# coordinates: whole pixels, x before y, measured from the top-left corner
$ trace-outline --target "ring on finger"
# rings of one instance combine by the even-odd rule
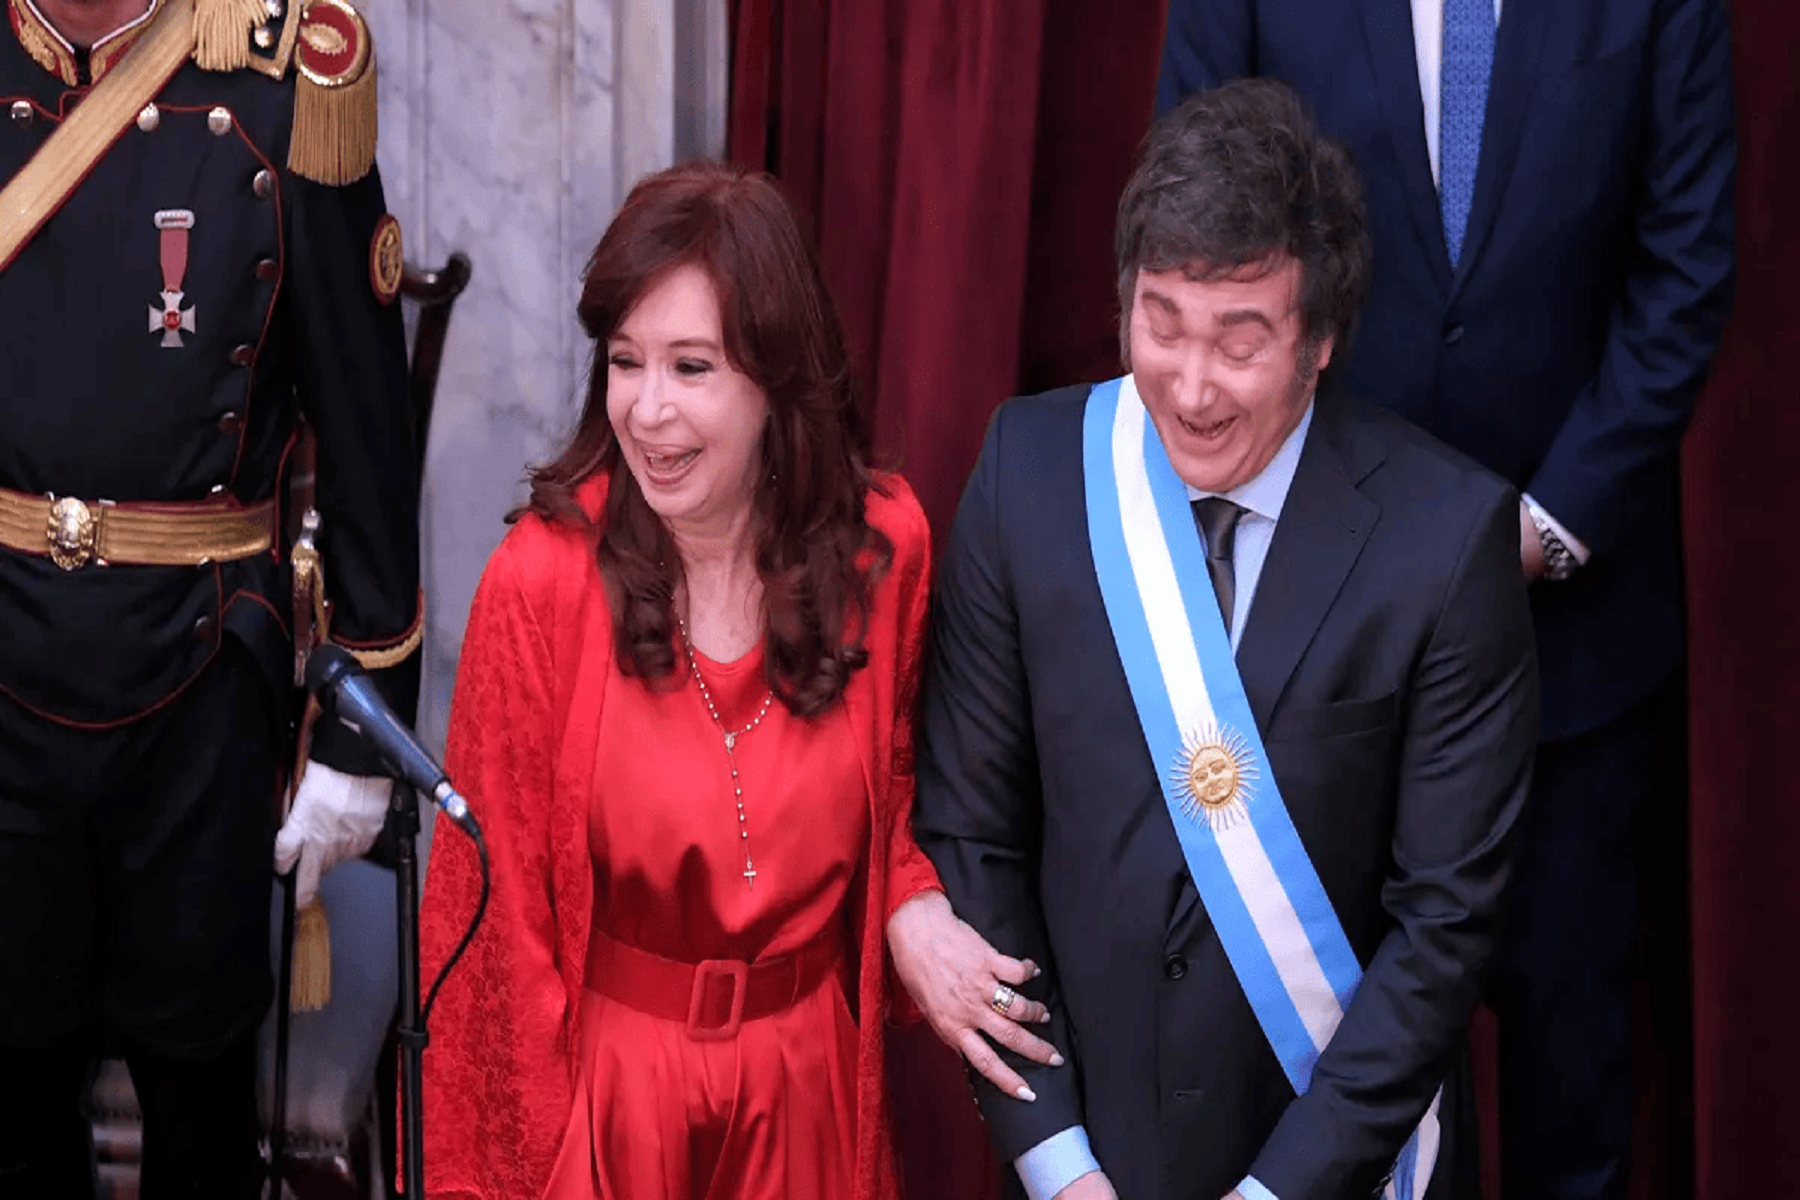
[[[1016,996],[1015,990],[1010,986],[1002,982],[997,984],[989,1005],[998,1013],[1003,1016],[1007,1015]]]

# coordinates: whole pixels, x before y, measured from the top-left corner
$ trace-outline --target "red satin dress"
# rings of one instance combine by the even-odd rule
[[[691,678],[673,691],[655,692],[614,666],[608,679],[589,828],[596,883],[594,927],[622,943],[683,963],[727,958],[750,962],[792,951],[829,932],[843,942],[842,967],[786,1011],[746,1022],[730,1040],[693,1040],[682,1021],[651,1016],[589,988],[584,991],[584,1029],[569,1125],[546,1194],[547,1200],[783,1200],[848,1197],[855,1191],[857,1037],[844,989],[856,961],[848,909],[869,850],[869,798],[853,729],[841,703],[811,722],[795,718],[776,700],[756,729],[737,738],[735,750],[755,878],[746,880],[745,852],[724,741]],[[729,665],[696,656],[726,729],[741,730],[757,714],[767,693],[761,647]]]

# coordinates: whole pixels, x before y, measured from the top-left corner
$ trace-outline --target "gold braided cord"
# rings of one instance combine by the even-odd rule
[[[352,654],[365,669],[376,670],[396,665],[417,651],[422,643],[423,625],[416,625],[400,643],[391,647],[378,650],[350,650]]]
[[[352,655],[365,670],[378,670],[397,665],[419,650],[422,644],[425,614],[424,594],[421,588],[417,611],[414,620],[406,633],[398,641],[386,646],[367,648],[338,644]]]

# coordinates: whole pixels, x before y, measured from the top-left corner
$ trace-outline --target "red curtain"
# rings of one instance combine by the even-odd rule
[[[1800,185],[1800,13],[1790,0],[1735,0],[1733,10],[1740,149],[1737,301],[1735,314],[1687,443],[1684,464],[1690,636],[1691,865],[1693,937],[1697,1194],[1707,1199],[1793,1195],[1800,1172],[1800,1038],[1789,1022],[1800,977],[1794,932],[1800,929],[1800,786],[1786,756],[1800,732],[1800,565],[1793,534],[1800,525],[1800,492],[1793,475],[1800,452],[1800,398],[1787,354],[1800,344],[1800,311],[1788,289],[1800,276],[1795,211]]]
[[[994,406],[1009,395],[1117,373],[1116,304],[1111,251],[1112,211],[1149,116],[1166,0],[733,0],[732,157],[775,174],[813,224],[834,294],[843,310],[874,431],[877,461],[906,471],[942,537]],[[1800,194],[1800,18],[1790,0],[1734,0],[1741,146],[1738,308],[1685,451],[1690,600],[1692,1043],[1682,994],[1681,869],[1647,879],[1640,1039],[1643,1080],[1634,1197],[1685,1194],[1690,1143],[1703,1200],[1788,1194],[1800,1165],[1800,1042],[1783,1021],[1799,978],[1785,936],[1800,924],[1800,818],[1787,814],[1800,795],[1782,768],[1800,697],[1800,560],[1783,533],[1800,526],[1800,488],[1788,485],[1786,459],[1800,455],[1800,403],[1777,349],[1800,345],[1800,308],[1785,301],[1780,284],[1800,278],[1800,246],[1789,214]],[[952,1059],[923,1029],[895,1033],[899,1134],[913,1195],[992,1197],[995,1166]],[[1677,803],[1646,842],[1651,862],[1682,825]]]
[[[940,537],[945,533],[991,412],[1008,395],[1118,373],[1111,235],[1114,205],[1151,112],[1165,0],[733,0],[731,154],[737,162],[769,170],[812,222],[830,285],[844,317],[874,433],[875,461],[906,472]],[[997,1195],[998,1170],[955,1058],[921,1027],[892,1033],[898,1137],[911,1195],[973,1200]]]
[[[733,0],[733,94],[729,142],[734,160],[771,171],[813,222],[829,282],[845,319],[873,423],[877,461],[906,471],[940,535],[946,528],[992,410],[1011,393],[1117,373],[1111,233],[1113,210],[1137,141],[1149,122],[1165,0]]]

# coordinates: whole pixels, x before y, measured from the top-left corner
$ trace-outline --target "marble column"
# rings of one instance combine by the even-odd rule
[[[504,532],[503,516],[524,498],[524,471],[551,456],[578,414],[592,353],[574,315],[583,264],[633,180],[680,158],[723,153],[727,63],[725,0],[358,0],[375,34],[380,74],[381,131],[379,157],[390,209],[402,222],[408,259],[432,267],[459,249],[473,260],[472,282],[454,312],[435,405],[425,481],[424,546],[428,611],[419,729],[429,744],[441,747],[463,627],[481,568]]]

